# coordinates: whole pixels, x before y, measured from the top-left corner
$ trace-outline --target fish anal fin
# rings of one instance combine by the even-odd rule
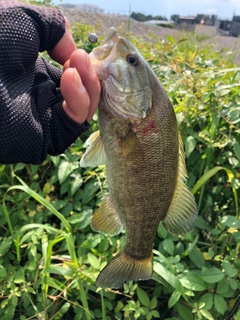
[[[194,227],[197,217],[198,212],[196,203],[194,197],[187,187],[185,183],[187,176],[184,154],[183,146],[181,138],[179,133],[179,159],[178,174],[176,186],[173,198],[167,214],[162,222],[164,226],[170,233],[178,235],[186,233],[192,231]]]
[[[89,145],[86,151],[82,157],[80,161],[80,166],[83,167],[94,167],[105,163],[105,159],[106,157],[103,143],[99,131],[95,131],[87,140],[86,143]]]
[[[114,257],[103,269],[98,276],[96,281],[96,285],[103,288],[112,288],[116,289],[122,287],[124,283],[133,280],[146,280],[151,278],[152,274],[153,267],[152,262],[152,255],[144,259],[139,259],[133,258],[126,254],[123,250]]]
[[[112,203],[109,194],[105,195],[104,200],[100,207],[96,210],[92,218],[91,222],[91,226],[93,230],[97,231],[101,231],[107,233],[111,235],[115,235],[121,232],[122,230],[122,223],[115,208]]]

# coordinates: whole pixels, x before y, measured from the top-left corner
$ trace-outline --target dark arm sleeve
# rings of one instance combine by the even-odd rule
[[[87,122],[79,124],[70,119],[62,108],[63,99],[60,90],[61,71],[49,64],[44,60],[38,57],[38,52],[53,48],[65,33],[65,25],[64,18],[60,11],[39,6],[32,6],[10,1],[0,2],[0,163],[15,163],[20,162],[38,164],[42,162],[48,154],[57,155],[65,151],[68,146],[75,141],[77,137],[87,130],[89,126]]]

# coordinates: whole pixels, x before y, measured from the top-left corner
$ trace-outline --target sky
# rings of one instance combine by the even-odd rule
[[[56,4],[67,3],[78,4],[82,4],[84,3],[96,5],[103,9],[107,14],[107,12],[119,14],[124,14],[128,15],[129,11],[134,12],[140,12],[146,15],[151,15],[155,16],[158,15],[165,16],[169,19],[172,14],[186,15],[207,14],[211,15],[214,14],[223,19],[232,19],[233,14],[240,15],[240,0],[121,0],[117,1],[107,0],[62,0],[61,2],[58,0],[52,0]]]

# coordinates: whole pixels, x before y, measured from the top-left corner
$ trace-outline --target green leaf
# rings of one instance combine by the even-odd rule
[[[77,269],[78,265],[78,261],[76,256],[75,247],[74,241],[72,233],[67,233],[65,237],[65,238],[67,245],[68,252],[71,258],[71,259]]]
[[[227,304],[223,297],[217,294],[215,294],[214,297],[214,305],[216,309],[220,314],[224,314],[227,310]]]
[[[16,164],[14,168],[14,172],[21,171],[25,168],[26,164],[22,163],[17,163],[19,164]]]
[[[230,90],[229,89],[219,88],[220,89],[216,89],[214,92],[214,93],[216,97],[221,97],[226,95],[230,93]]]
[[[73,163],[63,160],[62,161],[58,167],[58,178],[61,185],[72,172],[74,169],[78,168],[78,164],[77,163]]]
[[[213,294],[209,293],[204,294],[200,299],[199,302],[201,302],[205,303],[204,308],[205,309],[210,310],[212,308],[213,304]]]
[[[228,292],[229,288],[229,283],[227,279],[225,278],[222,279],[222,280],[218,282],[216,291],[218,294],[222,294]]]
[[[233,268],[233,267],[229,261],[223,261],[222,264],[222,266],[226,275],[230,277],[235,277],[237,275],[238,271],[237,269]]]
[[[90,208],[86,209],[84,209],[81,213],[79,217],[79,220],[77,225],[78,229],[83,229],[89,225],[90,223],[91,218],[93,213],[93,210]]]
[[[229,278],[231,279],[229,279],[229,284],[232,289],[235,290],[238,288],[238,281],[234,279]]]
[[[240,243],[240,231],[238,232],[236,232],[232,233],[233,238],[234,238],[236,243]]]
[[[70,268],[59,266],[51,265],[45,269],[45,272],[48,273],[56,274],[61,275],[67,277],[73,278],[75,276],[75,272],[77,272],[77,270],[72,269],[74,268]]]
[[[174,253],[174,245],[172,239],[168,238],[167,238],[165,239],[164,239],[163,243],[163,247],[165,251],[171,255],[175,254]]]
[[[63,317],[70,308],[71,307],[71,303],[67,302],[65,302],[57,313],[57,314],[54,315],[54,320],[59,320],[63,319]]]
[[[138,308],[134,313],[134,318],[137,319],[139,318],[141,314]]]
[[[176,306],[178,312],[181,318],[181,319],[188,320],[193,320],[194,318],[194,317],[192,313],[191,309],[180,303],[177,303]]]
[[[168,303],[168,307],[171,308],[177,303],[181,296],[181,293],[175,290],[175,292],[174,290],[170,298],[169,299]]]
[[[153,268],[156,273],[165,280],[175,289],[180,292],[184,297],[185,295],[185,291],[181,283],[178,278],[164,267],[164,266],[157,262],[154,262],[154,266]]]
[[[230,121],[236,123],[236,119],[238,123],[239,121],[239,110],[233,110],[231,111],[230,112]]]
[[[230,227],[233,228],[240,228],[240,220],[237,218],[233,216],[224,216],[221,220],[221,224],[222,224],[230,228]]]
[[[209,311],[205,310],[206,309],[201,309],[200,311],[201,313],[206,319],[211,320],[215,320]]]
[[[62,231],[60,231],[60,230],[53,227],[49,225],[37,223],[31,223],[33,224],[28,224],[22,227],[19,231],[20,234],[22,234],[26,231],[31,230],[33,229],[33,232],[35,232],[34,229],[40,229],[46,230],[49,234],[57,234]],[[22,240],[21,238],[21,242],[22,244]]]
[[[69,179],[67,176],[67,178],[61,185],[60,190],[60,194],[63,195],[68,192],[70,187],[69,183]]]
[[[70,193],[72,197],[77,191],[83,183],[83,180],[81,176],[75,176],[73,180],[71,182]]]
[[[166,40],[172,43],[176,43],[176,39],[174,37],[167,35],[166,38]]]
[[[157,298],[154,296],[152,300],[150,302],[150,306],[149,307],[151,310],[156,308],[158,303]]]
[[[186,157],[188,158],[189,156],[195,148],[196,144],[196,142],[194,138],[192,136],[188,136],[185,141],[185,149]]]
[[[0,266],[0,278],[2,278],[6,276],[7,274],[7,273],[6,269],[2,266]]]
[[[84,186],[83,194],[82,197],[82,201],[84,205],[89,203],[91,199],[95,196],[96,191],[99,189],[99,186],[97,182],[89,180]]]
[[[136,290],[138,298],[141,304],[149,308],[150,308],[150,300],[148,296],[145,291],[144,291],[139,287],[138,286]]]
[[[98,270],[100,269],[100,261],[97,259],[98,258],[91,253],[88,253],[88,260],[92,267],[93,267]]]
[[[17,269],[19,270],[14,273],[14,278],[13,282],[19,284],[23,283],[25,280],[24,274],[24,270],[22,267],[21,269]]]
[[[224,273],[219,269],[214,267],[208,268],[203,267],[202,270],[202,279],[208,283],[216,283],[223,279],[224,277]]]
[[[240,320],[240,310],[239,310],[236,315],[236,319],[233,320]]]
[[[195,249],[195,247],[191,252],[190,250],[189,257],[190,259],[194,264],[196,266],[200,269],[205,265],[205,260],[202,253],[199,249]]]
[[[152,310],[151,313],[152,317],[157,318],[159,319],[160,317],[160,315],[158,311],[156,310]]]
[[[56,289],[61,292],[62,291],[67,287],[61,282],[56,279],[49,277],[47,277],[44,279],[45,283],[46,284]]]
[[[152,318],[152,314],[150,313],[149,312],[146,316],[146,320],[151,320]]]
[[[12,307],[16,307],[18,302],[18,298],[17,295],[12,295],[10,299],[11,308]]]
[[[141,306],[143,307],[141,307],[138,309],[141,315],[145,315],[149,313],[149,308],[147,307]]]
[[[207,287],[203,280],[198,276],[190,272],[184,272],[179,278],[180,281],[183,286],[188,289],[195,291],[201,291],[206,289]]]
[[[233,149],[235,154],[239,161],[240,161],[240,144],[236,142],[233,144]]]

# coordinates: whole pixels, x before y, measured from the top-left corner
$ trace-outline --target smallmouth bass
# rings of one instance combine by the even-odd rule
[[[197,217],[197,207],[193,196],[184,183],[187,177],[182,140],[179,133],[175,114],[172,106],[160,82],[150,67],[134,46],[118,34],[116,29],[112,27],[106,39],[90,53],[91,62],[102,84],[101,96],[98,108],[99,131],[92,134],[87,141],[89,145],[80,162],[81,167],[90,167],[105,163],[109,193],[105,196],[102,204],[93,216],[91,224],[93,229],[114,235],[118,234],[124,226],[126,233],[126,243],[122,251],[113,258],[100,273],[96,281],[97,286],[104,288],[120,288],[124,282],[132,280],[145,280],[151,278],[153,269],[152,260],[152,248],[154,240],[160,221],[169,232],[177,235],[192,231]]]

